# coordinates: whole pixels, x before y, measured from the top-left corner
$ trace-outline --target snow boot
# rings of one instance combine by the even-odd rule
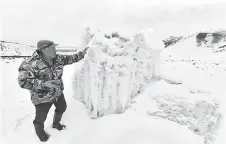
[[[66,129],[66,126],[60,123],[61,119],[63,114],[61,113],[59,113],[55,112],[54,115],[53,123],[52,127],[58,129],[56,130],[61,130],[59,131],[64,130]]]
[[[40,140],[40,141],[44,142],[48,140],[50,136],[44,131],[44,124],[34,124],[34,126],[36,133]]]

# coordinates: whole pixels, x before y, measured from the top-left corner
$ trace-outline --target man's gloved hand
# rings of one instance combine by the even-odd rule
[[[88,47],[86,47],[83,51],[82,53],[84,57],[85,55],[86,54],[88,49],[90,48]]]
[[[85,54],[86,54],[89,47],[86,47],[83,51],[79,51],[78,54],[78,59],[80,59],[84,58]]]
[[[46,81],[41,84],[43,85],[41,86],[46,87],[50,89],[57,88],[55,89],[59,88],[60,84],[61,84],[61,80],[48,80],[50,81]]]
[[[80,50],[77,55],[78,55],[78,59],[80,60],[84,58],[84,56],[82,52]]]

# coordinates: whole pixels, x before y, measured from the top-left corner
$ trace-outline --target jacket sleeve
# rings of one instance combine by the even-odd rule
[[[26,89],[34,91],[46,89],[42,86],[42,82],[43,84],[44,80],[38,80],[35,75],[33,68],[31,66],[22,64],[19,68],[19,72],[18,81],[20,87]]]
[[[58,54],[59,57],[63,63],[64,67],[66,65],[68,65],[78,62],[84,58],[84,57],[81,51],[79,52],[77,53],[79,54],[68,55],[64,55]]]

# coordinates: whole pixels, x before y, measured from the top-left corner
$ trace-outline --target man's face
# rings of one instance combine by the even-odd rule
[[[51,46],[42,50],[45,55],[52,59],[56,57],[56,50],[55,46]]]

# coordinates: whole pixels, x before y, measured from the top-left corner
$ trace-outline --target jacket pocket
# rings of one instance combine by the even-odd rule
[[[36,93],[38,98],[45,98],[45,96],[47,96],[49,92],[49,90],[38,90]]]

